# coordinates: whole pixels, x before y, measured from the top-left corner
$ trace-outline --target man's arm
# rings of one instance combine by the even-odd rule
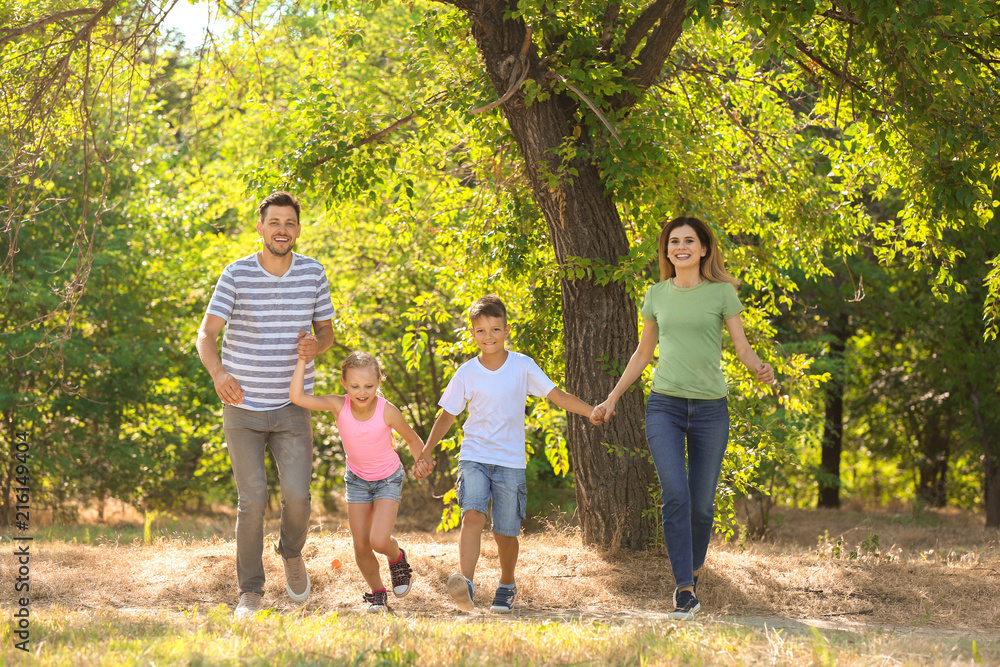
[[[216,392],[222,402],[229,405],[240,405],[244,399],[244,392],[238,381],[224,369],[219,353],[217,341],[226,324],[225,320],[217,315],[206,313],[199,329],[196,343],[196,347],[201,361],[212,378]]]

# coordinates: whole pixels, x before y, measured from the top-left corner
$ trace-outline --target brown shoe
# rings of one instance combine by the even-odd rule
[[[283,560],[284,570],[286,578],[286,589],[289,596],[294,602],[302,602],[306,600],[311,590],[311,584],[307,570],[304,561],[301,556]]]
[[[234,617],[240,618],[252,615],[261,608],[262,594],[252,591],[242,592],[238,604],[234,611]]]

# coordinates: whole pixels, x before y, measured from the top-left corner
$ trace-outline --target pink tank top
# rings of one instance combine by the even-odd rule
[[[373,415],[367,421],[358,421],[353,416],[350,399],[345,395],[344,405],[337,417],[336,421],[345,450],[347,467],[357,476],[367,481],[377,481],[390,476],[398,469],[401,463],[398,455],[392,447],[392,429],[385,422],[384,415],[386,400],[379,395]]]

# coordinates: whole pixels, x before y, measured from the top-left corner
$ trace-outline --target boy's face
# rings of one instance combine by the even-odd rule
[[[504,350],[505,341],[509,334],[510,327],[503,318],[497,317],[482,316],[472,321],[472,331],[475,342],[481,351],[485,354],[497,353]]]

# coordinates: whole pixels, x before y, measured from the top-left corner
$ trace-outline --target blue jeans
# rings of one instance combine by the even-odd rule
[[[346,489],[347,503],[352,504],[368,504],[380,499],[386,499],[401,503],[401,489],[405,474],[404,468],[401,464],[396,471],[387,477],[380,480],[370,481],[363,479],[349,469],[345,472],[344,479]]]
[[[457,498],[463,515],[468,510],[474,510],[486,515],[490,501],[492,500],[492,531],[500,536],[515,537],[520,536],[521,524],[526,515],[526,505],[527,493],[525,469],[511,468],[499,465],[460,460],[458,469],[457,488]]]
[[[665,544],[677,587],[693,585],[693,571],[703,566],[713,528],[715,492],[728,442],[729,420],[727,398],[707,400],[681,398],[651,392],[646,407],[646,436],[661,487],[662,521]]]

